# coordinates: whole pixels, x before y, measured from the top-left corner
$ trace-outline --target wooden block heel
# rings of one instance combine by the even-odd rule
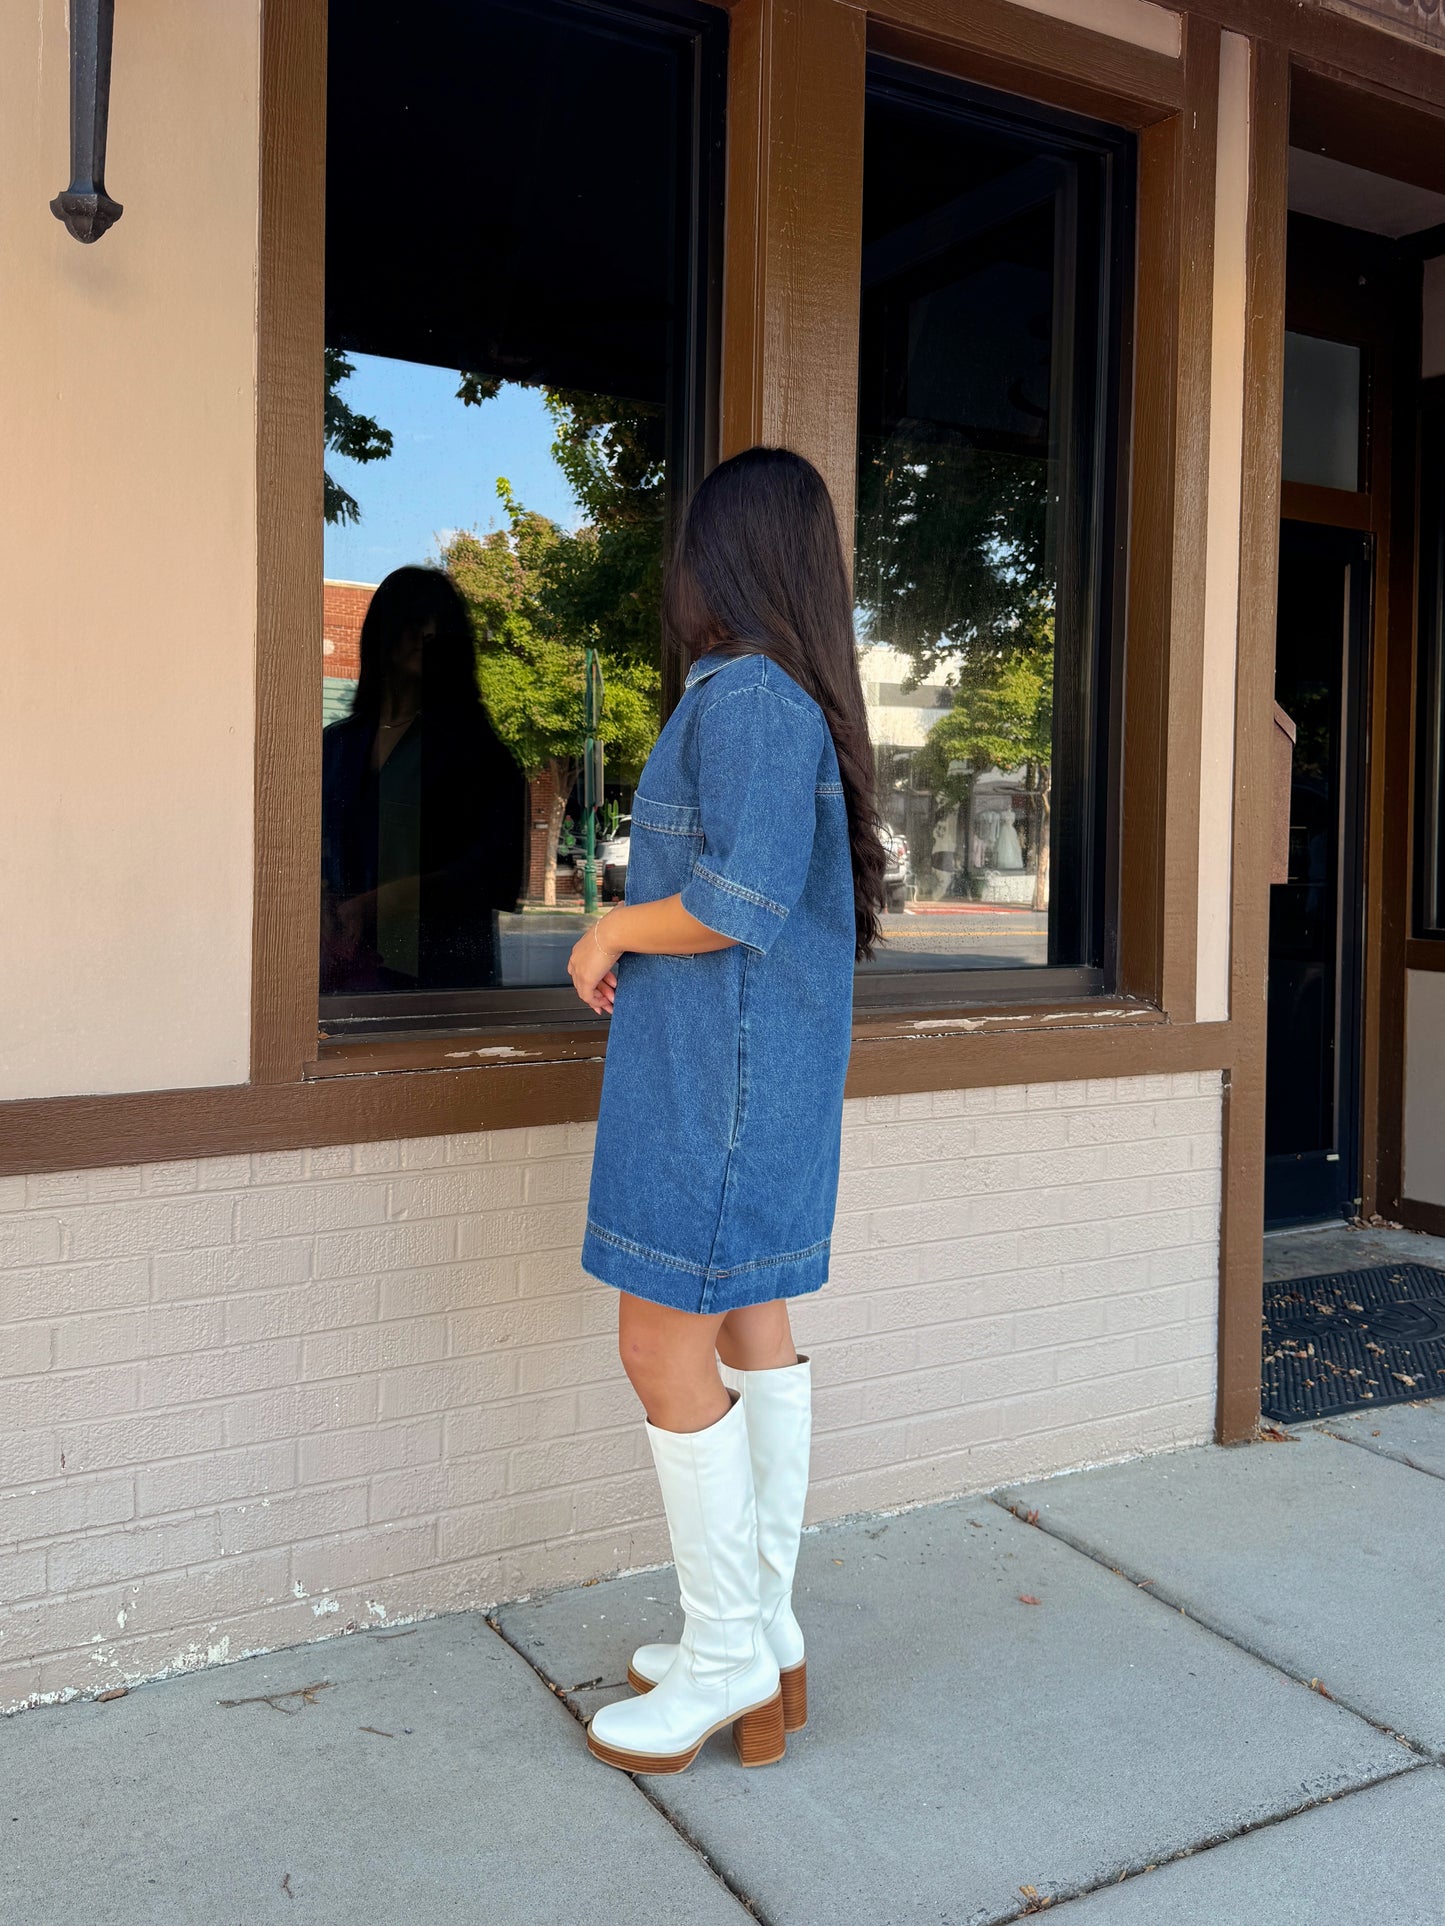
[[[806,1659],[780,1673],[784,1728],[788,1733],[801,1729],[806,1725],[808,1716]]]
[[[611,1745],[587,1727],[587,1745],[592,1754],[602,1762],[627,1772],[666,1775],[682,1772],[694,1761],[707,1739],[725,1724],[732,1724],[734,1745],[740,1762],[746,1766],[759,1766],[777,1762],[785,1755],[786,1739],[783,1724],[781,1689],[771,1699],[729,1721],[725,1719],[713,1724],[688,1750],[672,1755],[647,1754]]]
[[[786,1732],[794,1732],[806,1726],[808,1718],[806,1659],[780,1673],[784,1728]],[[636,1693],[645,1693],[653,1689],[655,1682],[639,1672],[629,1664],[627,1675],[628,1683]]]
[[[736,1719],[732,1728],[734,1746],[740,1763],[746,1767],[768,1765],[784,1758],[786,1746],[783,1697],[780,1689],[771,1700]]]

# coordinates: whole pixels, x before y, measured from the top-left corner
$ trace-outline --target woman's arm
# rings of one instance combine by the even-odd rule
[[[614,906],[577,941],[567,967],[580,997],[600,1014],[611,1012],[617,984],[613,965],[624,950],[681,955],[708,952],[732,947],[737,940],[711,929],[683,907],[680,893],[646,903]]]

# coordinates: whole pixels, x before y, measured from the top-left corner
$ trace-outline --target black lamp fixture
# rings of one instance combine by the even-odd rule
[[[71,184],[50,203],[51,210],[77,240],[85,244],[98,240],[121,216],[124,208],[106,193],[104,184],[115,0],[70,0]]]

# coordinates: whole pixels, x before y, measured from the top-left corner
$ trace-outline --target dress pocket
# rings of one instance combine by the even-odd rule
[[[666,804],[635,793],[632,804],[627,877],[624,899],[628,904],[649,903],[681,892],[703,841],[700,809],[695,805]],[[695,963],[694,954],[669,955],[664,960],[675,963]]]

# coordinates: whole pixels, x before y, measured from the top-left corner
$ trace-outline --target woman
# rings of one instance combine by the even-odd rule
[[[361,632],[359,678],[351,712],[323,731],[322,992],[335,994],[481,987],[495,981],[494,911],[514,909],[520,886],[527,800],[525,777],[489,721],[478,691],[475,641],[465,602],[448,576],[438,568],[406,566],[389,573],[372,594]]]
[[[679,1644],[641,1646],[628,1673],[639,1695],[599,1709],[587,1729],[594,1755],[627,1771],[684,1770],[710,1733],[729,1723],[743,1764],[771,1763],[806,1716],[806,1659],[790,1598],[807,1484],[811,1410],[809,1360],[794,1349],[786,1301],[825,1284],[837,1184],[844,1077],[850,1048],[853,964],[878,941],[886,862],[873,804],[873,761],[855,652],[848,585],[832,505],[818,471],[789,450],[754,448],[717,467],[690,502],[664,587],[664,630],[691,660],[682,697],[648,758],[633,802],[626,900],[589,929],[572,951],[568,972],[584,1002],[612,1015],[581,1264],[618,1290],[620,1358],[640,1399],[664,1502],[685,1619]]]

